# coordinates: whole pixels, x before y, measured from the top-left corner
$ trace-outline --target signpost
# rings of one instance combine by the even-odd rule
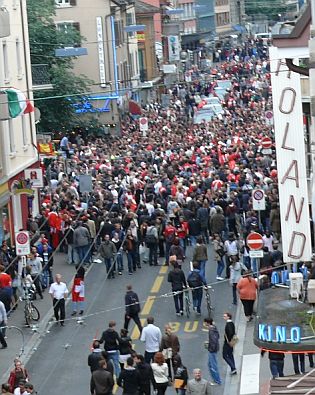
[[[146,135],[147,130],[148,132],[148,118],[144,117],[140,117],[142,118],[139,118],[140,131],[142,131],[143,135],[144,138]]]
[[[250,250],[255,251],[260,250],[263,248],[263,244],[264,245],[262,236],[259,233],[255,232],[251,232],[247,237],[246,241],[248,246]]]
[[[27,231],[20,231],[15,234],[16,252],[17,255],[20,256],[26,255],[30,254],[30,241],[29,232]]]
[[[263,190],[261,189],[254,189],[252,192],[252,196],[253,210],[258,211],[264,210],[266,209],[265,194]]]
[[[262,152],[264,155],[268,155],[272,154],[272,148],[271,150],[273,143],[271,139],[272,138],[265,136],[267,137],[262,138],[261,143],[260,141],[262,148]]]

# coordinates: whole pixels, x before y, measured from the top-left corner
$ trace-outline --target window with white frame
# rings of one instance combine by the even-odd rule
[[[80,42],[73,42],[74,37],[73,36],[73,29],[75,29],[79,34],[80,32],[80,24],[79,22],[69,21],[63,21],[61,22],[57,22],[56,25],[56,29],[65,37],[65,41],[64,45],[67,47],[78,47],[82,46]],[[68,35],[68,40],[67,38]]]
[[[20,38],[16,38],[16,56],[17,72],[18,76],[22,76],[23,72],[22,68],[21,53],[21,43],[19,39]]]
[[[9,145],[10,153],[15,153],[15,144],[14,135],[13,120],[11,119],[8,120],[8,125],[9,141]]]
[[[23,114],[21,117],[22,125],[22,132],[23,146],[27,146],[28,142],[27,135],[27,116]]]
[[[56,5],[59,7],[66,7],[75,6],[76,4],[76,0],[55,0]]]
[[[9,71],[9,64],[8,51],[8,47],[6,41],[3,41],[2,44],[3,62],[4,78],[5,80],[9,80],[10,76]]]

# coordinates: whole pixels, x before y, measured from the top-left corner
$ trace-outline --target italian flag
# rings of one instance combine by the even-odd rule
[[[9,113],[11,118],[15,118],[19,116],[20,115],[30,113],[34,111],[34,108],[30,101],[28,100],[23,92],[17,89],[13,88],[10,88],[5,90],[8,100]]]

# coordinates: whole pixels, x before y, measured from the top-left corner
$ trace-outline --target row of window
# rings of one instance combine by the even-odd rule
[[[8,83],[10,79],[9,57],[8,45],[5,39],[2,42],[2,48],[3,70],[3,74],[4,80],[7,84]],[[22,78],[23,71],[22,67],[21,48],[21,42],[17,37],[15,41],[16,62],[17,72],[17,76],[19,79]]]
[[[9,138],[9,143],[10,153],[13,154],[16,152],[16,149],[14,137],[14,122],[16,122],[12,119],[7,120],[9,121],[3,121],[6,122],[8,126]],[[18,118],[16,120],[17,122],[20,118],[21,119],[22,129],[22,140],[23,146],[27,146],[28,145],[27,132],[27,119],[29,116],[29,114],[25,114],[27,115],[22,115]]]
[[[186,18],[194,18],[195,16],[195,12],[194,3],[186,3],[182,5],[182,6],[184,10],[183,17]]]
[[[228,12],[224,12],[220,13],[217,13],[216,16],[216,24],[217,26],[221,26],[228,25],[230,22],[230,13]]]
[[[216,0],[215,5],[218,6],[228,5],[229,4],[229,0]]]

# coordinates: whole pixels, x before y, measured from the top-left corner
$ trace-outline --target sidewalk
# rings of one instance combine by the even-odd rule
[[[39,310],[41,318],[36,327],[39,331],[37,332],[25,326],[24,310],[24,302],[20,301],[17,309],[11,315],[8,320],[8,328],[6,334],[7,338],[8,348],[0,351],[0,375],[2,382],[6,382],[8,378],[8,374],[12,367],[13,360],[21,354],[23,347],[24,351],[20,358],[24,364],[29,359],[38,342],[44,337],[47,326],[53,314],[51,297],[48,293],[48,289],[46,289],[44,293],[44,297],[43,301],[38,298],[34,303]],[[67,283],[68,287],[75,273],[75,266],[66,264],[66,254],[60,253],[56,253],[54,258],[53,275],[60,273],[63,277],[63,281]]]

